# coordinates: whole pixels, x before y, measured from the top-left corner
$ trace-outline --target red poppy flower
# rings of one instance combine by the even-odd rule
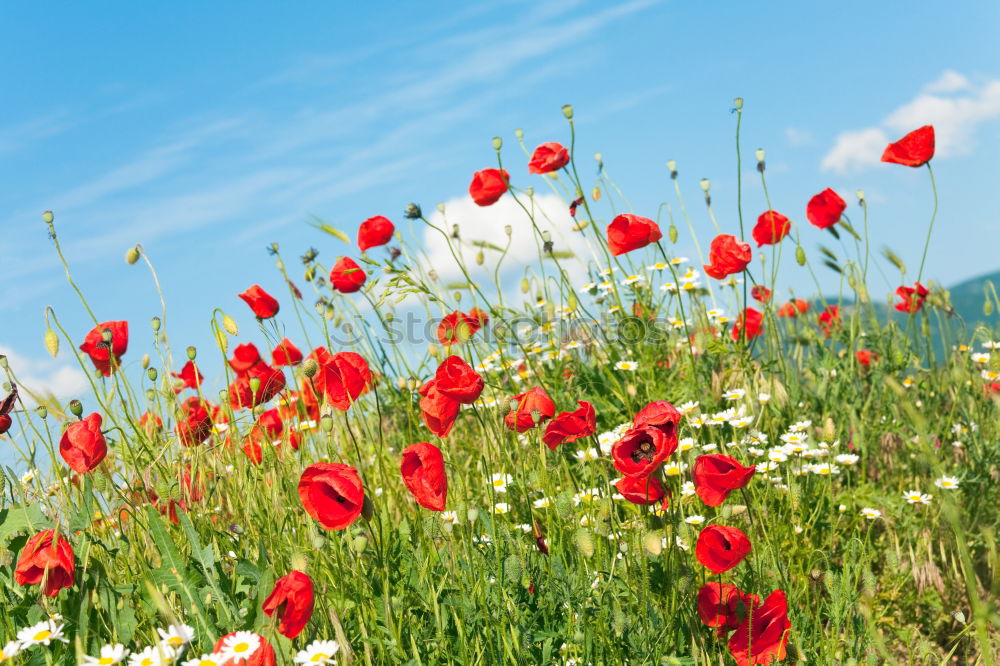
[[[263,448],[259,440],[260,436],[259,430],[252,430],[250,434],[246,439],[241,449],[253,465],[261,465],[263,457]]]
[[[185,446],[193,446],[199,444],[210,436],[213,421],[207,409],[208,405],[197,396],[193,396],[181,403],[180,409],[182,416],[178,421],[175,427],[175,431],[180,442]]]
[[[607,228],[607,239],[608,245],[613,255],[618,256],[636,249],[642,248],[661,239],[662,234],[657,224],[650,219],[631,214],[620,214],[614,218]]]
[[[97,467],[107,454],[107,444],[104,436],[101,431],[102,416],[97,413],[92,413],[83,419],[70,425],[62,435],[59,446],[60,453],[70,468],[79,474],[85,474]]]
[[[274,650],[267,640],[259,634],[255,634],[260,642],[259,646],[253,653],[246,657],[234,657],[223,662],[218,666],[276,666],[276,659]],[[236,631],[220,637],[214,647],[214,652],[221,652],[227,640],[236,635]],[[249,647],[237,645],[233,647]]]
[[[831,334],[839,325],[841,321],[840,310],[839,306],[833,305],[828,305],[818,317],[818,325],[823,330],[825,337],[829,338]]]
[[[281,342],[272,350],[272,357],[273,365],[278,366],[295,366],[302,362],[303,358],[302,352],[287,338],[283,338]]]
[[[626,477],[618,480],[615,485],[616,489],[627,501],[639,505],[650,505],[655,504],[663,499],[665,495],[664,487],[655,476],[641,477]]]
[[[811,224],[821,229],[825,229],[834,226],[840,219],[847,205],[845,201],[831,188],[827,188],[820,193],[813,196],[807,204],[807,217]]]
[[[17,561],[14,573],[14,581],[21,586],[42,584],[44,578],[43,595],[51,597],[56,596],[60,589],[70,587],[74,584],[75,574],[74,552],[69,542],[61,536],[56,536],[55,530],[48,529],[38,532],[27,541]]]
[[[790,231],[791,224],[788,218],[777,211],[769,210],[760,215],[755,226],[752,231],[752,236],[759,247],[766,245],[773,245],[779,243]]]
[[[734,341],[739,341],[743,335],[743,328],[745,322],[746,330],[746,338],[748,341],[756,337],[762,333],[763,329],[763,317],[761,313],[752,307],[747,307],[744,311],[738,318],[732,329],[731,334]]]
[[[140,417],[138,424],[146,433],[150,435],[163,430],[163,421],[161,417],[153,412],[145,411]]]
[[[716,279],[721,279],[729,275],[743,271],[752,259],[752,251],[750,245],[739,241],[735,236],[727,234],[720,234],[714,238],[710,246],[709,259],[709,264],[704,266],[706,274]]]
[[[677,448],[677,437],[670,437],[661,429],[651,425],[632,428],[613,444],[611,452],[615,468],[623,475],[629,477],[649,477]]]
[[[785,658],[791,625],[787,615],[787,601],[784,591],[774,590],[748,619],[741,624],[730,638],[728,645],[730,651],[738,666],[751,666],[770,663],[775,660],[780,661]]]
[[[387,244],[392,238],[395,229],[393,223],[387,218],[383,216],[374,216],[361,223],[358,233],[358,243],[360,251],[364,252],[371,247],[375,247]]]
[[[229,388],[230,405],[233,409],[250,408],[266,403],[285,388],[286,382],[283,372],[279,369],[271,366],[261,360],[244,373],[238,376]],[[251,379],[257,379],[260,384],[255,393],[250,384]]]
[[[855,352],[855,357],[858,363],[866,368],[869,367],[872,362],[878,359],[878,355],[876,353],[866,349],[862,349]]]
[[[120,358],[126,353],[128,344],[128,321],[108,321],[100,324],[90,331],[85,338],[79,349],[89,356],[95,367],[102,376],[108,377],[120,366]]]
[[[12,424],[12,420],[10,416],[6,414],[2,414],[4,415],[0,415],[0,435],[5,434],[10,428]]]
[[[708,506],[720,506],[727,498],[731,492],[744,487],[754,475],[756,470],[755,466],[745,467],[733,458],[722,454],[710,454],[698,456],[693,469],[693,476],[696,493],[701,500]]]
[[[913,287],[902,286],[898,287],[895,293],[902,300],[895,305],[895,310],[906,313],[915,313],[921,309],[930,292],[922,285],[917,281]]]
[[[257,423],[266,435],[274,439],[280,437],[284,429],[283,422],[276,408],[264,411],[258,418]]]
[[[751,550],[751,544],[747,536],[738,528],[715,525],[711,525],[704,528],[700,533],[696,545],[695,552],[697,560],[713,573],[718,574],[729,570],[738,565]]]
[[[809,303],[802,299],[794,299],[782,305],[777,312],[778,316],[785,317],[791,317],[793,318],[808,311],[809,307]]]
[[[461,404],[456,400],[445,395],[437,388],[437,379],[432,379],[424,384],[419,390],[421,397],[419,404],[424,420],[429,429],[437,436],[443,438],[449,433],[456,420]]]
[[[435,376],[437,390],[445,396],[463,404],[473,404],[480,396],[484,387],[484,380],[473,368],[460,357],[453,355],[444,360],[437,369]]]
[[[267,319],[275,316],[279,310],[279,302],[256,283],[238,296],[246,303],[258,318],[263,319]]]
[[[276,581],[273,590],[263,603],[262,608],[264,614],[271,618],[276,611],[279,616],[278,632],[289,639],[294,639],[302,632],[312,615],[314,607],[314,593],[313,584],[309,576],[300,571],[294,570]]]
[[[313,351],[312,356],[318,363],[319,369],[312,379],[313,383],[323,394],[330,405],[343,411],[349,409],[350,405],[369,389],[372,379],[371,371],[365,359],[355,352],[339,352],[331,355],[324,347],[319,347]]]
[[[543,174],[553,172],[558,170],[565,166],[569,161],[570,157],[567,149],[557,142],[548,142],[540,145],[536,148],[528,164],[528,172],[534,174]]]
[[[480,206],[489,206],[496,202],[508,190],[509,175],[505,170],[490,168],[475,172],[469,187],[469,193],[474,202]]]
[[[447,480],[442,453],[439,448],[425,441],[411,445],[402,451],[401,472],[404,483],[419,505],[434,511],[444,511],[447,494]]]
[[[171,373],[173,377],[180,379],[183,383],[179,386],[173,390],[178,393],[186,388],[191,388],[197,391],[199,387],[203,382],[204,378],[193,361],[189,360],[184,365],[180,373]]]
[[[555,406],[553,402],[541,387],[534,387],[525,392],[514,396],[511,401],[516,401],[518,407],[509,411],[505,418],[505,425],[508,429],[523,433],[552,418],[555,412]]]
[[[334,288],[341,293],[354,293],[361,289],[367,278],[365,271],[351,258],[345,256],[336,262],[331,271],[330,280]]]
[[[476,307],[467,314],[457,310],[442,318],[437,329],[437,335],[439,342],[443,345],[457,344],[469,340],[488,320],[488,316]]]
[[[339,530],[348,527],[361,515],[364,499],[364,493],[361,480],[355,468],[345,464],[335,463],[314,463],[306,468],[302,473],[298,487],[298,493],[306,512],[327,530]]]
[[[677,429],[681,416],[680,412],[669,402],[665,400],[651,402],[644,407],[633,417],[633,428],[653,427],[661,431],[676,447],[677,437]]]
[[[717,634],[720,638],[724,636],[730,631],[739,627],[761,603],[757,595],[745,592],[734,585],[717,582],[709,582],[700,588],[697,597],[697,604],[698,612],[702,622],[707,626],[717,628]]]
[[[256,364],[262,360],[259,351],[253,343],[244,343],[235,347],[233,351],[233,357],[228,361],[232,369],[239,375],[243,374],[250,370]]]
[[[546,427],[542,440],[550,450],[555,450],[561,444],[573,442],[592,435],[596,432],[596,414],[592,405],[585,401],[578,401],[579,408],[572,412],[563,412],[550,421]]]
[[[894,163],[912,167],[919,167],[925,164],[934,156],[935,146],[935,134],[933,126],[926,125],[909,133],[899,140],[887,146],[881,157],[881,162]]]
[[[771,299],[772,291],[763,285],[754,285],[750,291],[751,297],[761,303],[767,303]]]

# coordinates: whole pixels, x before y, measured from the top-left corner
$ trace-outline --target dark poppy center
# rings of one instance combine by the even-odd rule
[[[656,448],[652,442],[648,440],[641,442],[632,452],[630,457],[634,463],[651,462],[655,456]]]

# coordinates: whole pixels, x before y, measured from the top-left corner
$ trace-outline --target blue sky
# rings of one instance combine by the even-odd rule
[[[677,159],[687,202],[707,244],[710,235],[697,180],[710,177],[716,210],[725,231],[736,231],[733,97],[745,97],[744,148],[766,148],[773,206],[803,224],[806,200],[829,185],[846,194],[864,187],[871,205],[874,246],[889,245],[916,270],[931,205],[926,171],[873,163],[873,149],[928,121],[938,127],[939,155],[935,163],[942,205],[926,276],[946,285],[1000,267],[1000,212],[996,159],[1000,131],[1000,60],[995,47],[1000,11],[996,2],[938,3],[689,3],[648,0],[614,3],[567,0],[554,2],[422,3],[6,3],[0,7],[0,182],[1,348],[30,382],[68,397],[85,385],[71,358],[47,359],[42,344],[43,306],[52,305],[79,342],[90,325],[63,277],[39,214],[52,208],[65,250],[100,319],[129,319],[134,363],[149,346],[148,320],[160,310],[148,273],[121,260],[127,247],[141,241],[164,283],[174,344],[208,346],[210,311],[217,306],[238,315],[245,330],[253,323],[236,294],[254,282],[284,296],[266,244],[279,241],[290,266],[312,244],[326,263],[349,248],[307,226],[312,213],[349,232],[370,215],[383,214],[399,223],[405,203],[458,202],[474,170],[493,165],[490,137],[501,134],[515,183],[531,184],[512,132],[522,126],[528,145],[568,138],[560,106],[574,104],[584,172],[594,173],[589,157],[597,150],[638,213],[653,217],[662,200],[677,206],[663,163]],[[766,209],[750,158],[746,161],[745,207],[751,217]],[[804,224],[803,243],[812,253],[824,237]],[[791,272],[789,286],[809,291],[806,274]],[[833,274],[821,274],[825,287],[834,288]]]

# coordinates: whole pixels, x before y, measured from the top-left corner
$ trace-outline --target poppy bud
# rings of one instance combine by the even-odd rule
[[[573,108],[571,104],[567,104],[562,107],[562,111],[565,118],[571,120],[573,117]]]
[[[313,377],[319,369],[318,363],[315,359],[310,357],[306,359],[302,365],[302,370],[304,375],[309,378]]]
[[[49,328],[45,331],[44,338],[44,345],[49,354],[53,357],[57,356],[59,348],[59,339],[55,331]]]
[[[806,255],[804,250],[801,245],[796,248],[795,256],[797,263],[801,266],[805,266],[806,262]]]
[[[403,377],[398,377],[396,382],[397,384],[397,388],[401,391],[406,390],[407,386],[407,379]]]
[[[404,213],[404,217],[408,219],[418,219],[422,217],[422,213],[421,209],[419,205],[415,203],[409,203],[405,208]]]
[[[261,381],[259,377],[253,376],[248,381],[249,386],[251,393],[255,395],[259,393]]]
[[[984,303],[983,312],[985,316],[989,316],[993,313],[994,309],[994,305],[991,300],[987,299]]]
[[[140,257],[140,252],[137,246],[130,248],[126,251],[125,258],[126,262],[130,265],[134,265],[138,261]]]
[[[228,339],[223,331],[216,330],[215,333],[217,344],[221,350],[225,353],[228,348]]]
[[[509,225],[505,225],[504,230],[505,233],[509,238],[512,234],[512,226],[508,224]]]
[[[678,231],[677,227],[672,223],[668,229],[668,236],[671,242],[672,243],[676,243],[678,239]]]
[[[145,394],[147,401],[152,402],[155,398],[155,392],[151,389],[147,389],[146,393]]]
[[[595,202],[600,200],[601,198],[601,190],[596,186],[595,186],[592,191],[592,198]]]
[[[141,360],[141,367],[144,369],[149,368],[150,358],[148,354],[144,354]]]
[[[228,315],[224,315],[222,319],[222,323],[224,328],[230,335],[237,336],[239,333],[238,327],[235,321],[232,317]]]
[[[321,429],[326,432],[331,432],[334,424],[331,415],[325,415],[321,417],[320,422]]]
[[[744,101],[742,97],[738,97],[734,99],[734,107],[737,111],[742,110]]]
[[[150,381],[155,382],[157,378],[158,374],[156,368],[147,368],[147,375]]]
[[[662,540],[659,534],[649,533],[644,536],[643,543],[645,549],[650,555],[655,556],[659,555],[662,550]]]
[[[436,358],[440,357],[441,351],[436,344],[428,344],[428,353],[431,357]]]
[[[482,266],[485,260],[485,256],[482,250],[480,250],[477,254],[475,260],[476,264]]]
[[[188,346],[186,350],[187,357],[191,360],[195,360],[197,352],[196,347],[192,346]]]
[[[54,216],[52,211],[44,211],[42,215],[43,221],[48,224],[52,224],[54,220]]]
[[[159,317],[154,316],[151,320],[151,327],[154,332],[159,332],[161,325],[161,321]]]
[[[38,416],[43,419],[46,419],[48,413],[46,407],[42,406],[38,406],[35,411]]]
[[[357,536],[351,543],[351,547],[353,551],[357,554],[363,554],[367,547],[368,543],[368,539],[362,534]]]
[[[228,390],[226,389],[221,389],[219,392],[219,398],[221,403],[226,403],[229,401],[228,398]]]
[[[495,150],[499,151],[502,147],[502,138],[498,136],[494,136],[492,140],[492,145]]]
[[[527,278],[523,278],[520,283],[520,289],[522,293],[527,294],[530,290],[530,283]]]
[[[571,292],[567,299],[567,310],[571,312],[575,312],[578,306],[578,302],[575,293]]]
[[[82,404],[79,400],[73,399],[68,403],[69,410],[75,417],[80,418],[82,414],[83,409]]]

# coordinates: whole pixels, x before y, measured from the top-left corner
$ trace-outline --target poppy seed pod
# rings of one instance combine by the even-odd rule
[[[188,346],[186,349],[186,353],[190,361],[191,360],[195,360],[197,353],[197,349],[193,346]]]
[[[158,376],[157,369],[151,367],[147,369],[147,376],[151,382],[155,382]]]
[[[736,97],[734,100],[734,108],[738,111],[742,110],[744,101],[742,97]]]
[[[497,151],[501,150],[502,146],[502,139],[499,135],[492,138],[492,147]]]
[[[44,211],[42,215],[43,221],[48,224],[52,224],[54,220],[54,215],[52,211]]]
[[[46,420],[48,413],[47,409],[43,406],[38,406],[36,409],[36,414],[41,418]]]
[[[161,321],[159,317],[154,316],[151,320],[151,327],[154,332],[159,332],[161,325]]]
[[[572,105],[567,104],[562,107],[562,113],[566,119],[572,120],[574,114]]]
[[[75,399],[70,401],[68,406],[70,411],[75,417],[80,418],[82,414],[83,409],[82,404],[79,400]]]
[[[523,135],[524,133],[522,128],[516,128],[514,131],[515,137],[519,140],[523,139]]]
[[[422,213],[421,209],[419,205],[415,203],[408,203],[404,210],[404,217],[408,219],[418,219],[422,217]]]

